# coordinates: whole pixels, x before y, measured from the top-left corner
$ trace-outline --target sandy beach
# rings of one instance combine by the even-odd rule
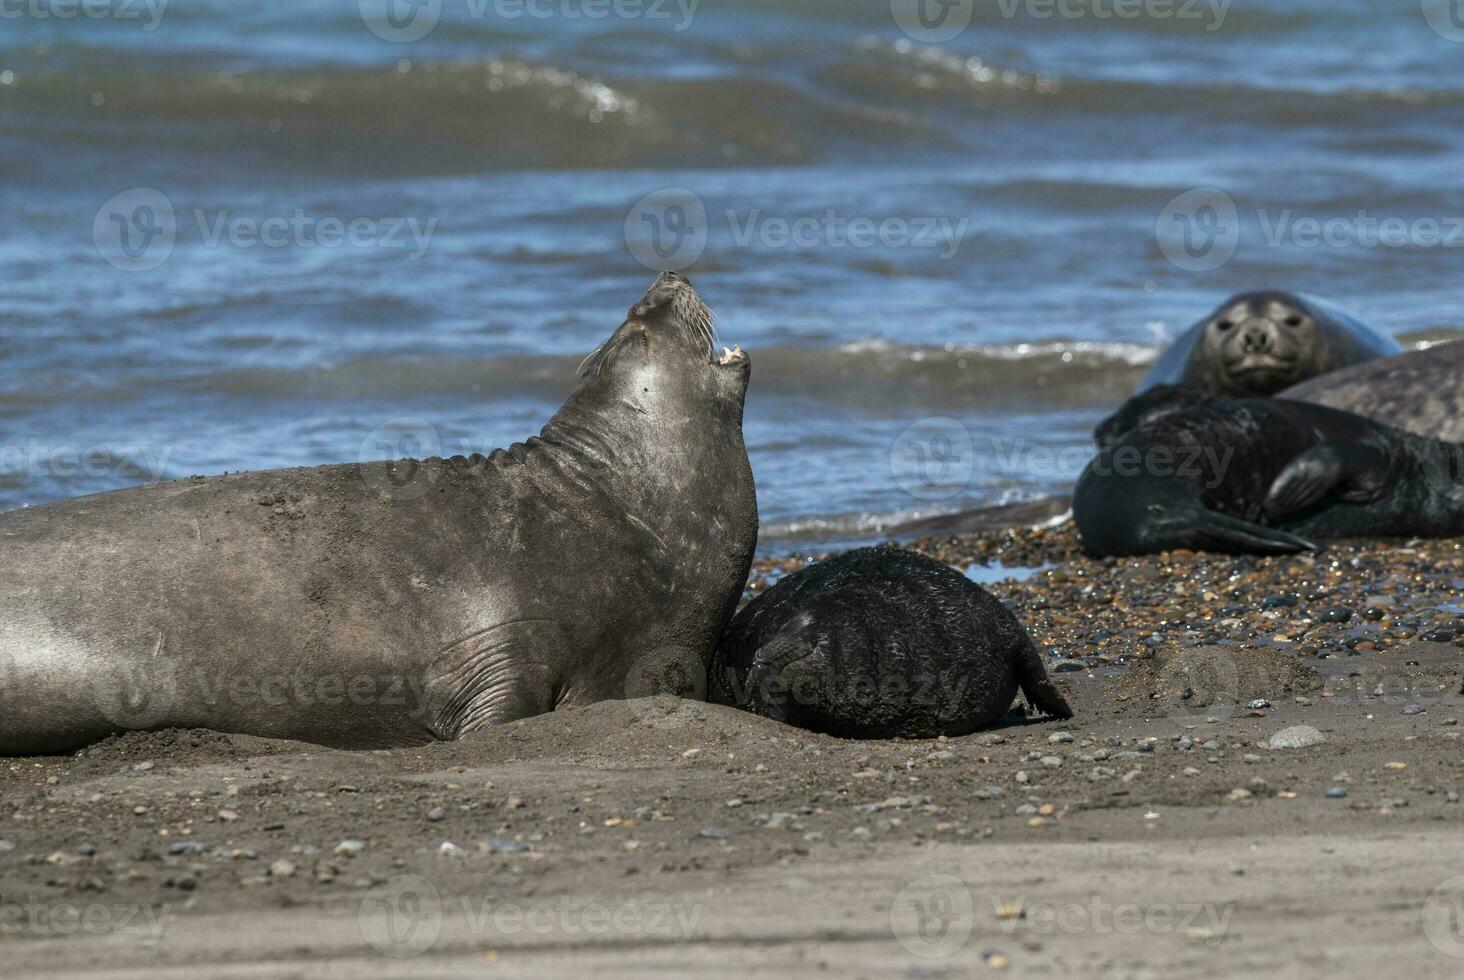
[[[1069,528],[920,539],[911,546],[958,566],[994,561],[976,572],[1031,628],[1078,716],[1067,723],[1012,716],[997,730],[932,741],[842,742],[718,706],[655,697],[542,716],[422,749],[356,752],[202,732],[130,733],[69,757],[12,759],[0,764],[0,955],[15,975],[118,976],[680,975],[693,969],[711,975],[1227,977],[1239,974],[1364,977],[1401,969],[1416,977],[1455,977],[1464,963],[1461,708],[1464,554],[1459,541],[1336,546],[1322,555],[1279,559],[1176,555],[1098,563],[1079,555]],[[759,560],[752,591],[802,559]]]

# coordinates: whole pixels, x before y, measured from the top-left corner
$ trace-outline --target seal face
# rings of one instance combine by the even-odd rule
[[[664,274],[587,363],[574,392],[537,437],[485,456],[366,463],[240,474],[146,486],[0,514],[0,754],[61,751],[128,728],[198,727],[350,747],[411,744],[457,737],[481,727],[570,705],[633,695],[648,665],[703,674],[746,581],[757,532],[756,496],[740,429],[750,361],[738,350],[713,359],[710,313],[684,277]]]
[[[1136,397],[1097,429],[1100,451],[1081,476],[1074,494],[1074,517],[1086,550],[1094,556],[1144,554],[1179,548],[1228,552],[1274,554],[1316,549],[1313,538],[1450,536],[1464,531],[1464,446],[1415,436],[1340,410],[1281,399],[1224,399],[1168,385]]]
[[[1322,405],[1352,412],[1415,434],[1449,441],[1464,442],[1464,340],[1458,340],[1330,372],[1283,391],[1280,397]]]
[[[1216,394],[1232,396],[1267,396],[1319,374],[1401,351],[1395,340],[1320,300],[1291,293],[1270,291],[1237,294],[1187,331],[1159,359],[1140,384],[1139,392],[1161,384],[1177,384]]]
[[[1011,705],[1019,686],[1034,706],[1055,717],[1072,717],[1071,709],[1047,676],[1034,642],[1013,615],[998,600],[948,566],[901,548],[869,548],[850,552],[802,570],[778,582],[738,613],[719,642],[709,684],[711,699],[797,726],[846,738],[929,737],[966,734],[998,721]]]

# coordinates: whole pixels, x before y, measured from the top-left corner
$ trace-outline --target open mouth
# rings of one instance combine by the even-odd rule
[[[1294,362],[1268,357],[1248,357],[1236,363],[1232,364],[1230,369],[1232,373],[1241,375],[1258,374],[1275,374],[1289,372],[1292,368]]]
[[[748,356],[740,347],[740,345],[735,345],[730,350],[724,346],[722,356],[716,362],[718,366],[725,367],[729,367],[743,363],[748,360]]]

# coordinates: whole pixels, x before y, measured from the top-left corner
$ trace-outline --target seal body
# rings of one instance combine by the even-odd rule
[[[847,738],[929,737],[967,734],[998,721],[1010,707],[1019,687],[1036,708],[1062,719],[1073,715],[1062,695],[1048,679],[1034,642],[1009,610],[983,589],[946,565],[900,548],[871,548],[849,552],[789,575],[745,607],[734,619],[720,640],[709,684],[712,699],[801,727]]]
[[[713,361],[709,313],[686,280],[665,274],[591,360],[574,392],[537,438],[482,456],[337,465],[183,480],[84,497],[0,515],[0,754],[56,752],[124,730],[192,726],[354,748],[454,739],[481,727],[570,705],[651,693],[637,672],[704,670],[745,583],[758,528],[754,487],[740,428],[750,364],[741,352]]]
[[[1287,292],[1267,291],[1238,294],[1228,299],[1211,314],[1185,331],[1159,358],[1140,383],[1138,393],[1159,385],[1172,384],[1231,397],[1267,396],[1318,375],[1402,351],[1396,340],[1320,299]]]
[[[1285,390],[1280,397],[1346,410],[1415,434],[1457,442],[1464,441],[1464,339],[1337,370]]]
[[[1409,434],[1344,411],[1282,399],[1224,399],[1167,385],[1139,395],[1099,428],[1100,452],[1081,475],[1074,494],[1074,517],[1086,551],[1095,556],[1144,554],[1179,548],[1228,552],[1272,554],[1316,549],[1313,539],[1410,536],[1448,536],[1464,532],[1464,446]]]

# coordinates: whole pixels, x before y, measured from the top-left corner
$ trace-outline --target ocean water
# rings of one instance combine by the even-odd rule
[[[754,356],[745,430],[759,487],[765,551],[873,537],[900,520],[1062,493],[1087,459],[1090,427],[1131,389],[1160,344],[1240,288],[1291,288],[1323,295],[1410,341],[1464,329],[1464,6],[1445,0],[987,0],[916,10],[913,0],[116,0],[0,2],[0,507],[14,507],[180,475],[498,447],[536,432],[572,386],[578,361],[615,327],[661,265],[683,267],[718,314],[720,336]]]

